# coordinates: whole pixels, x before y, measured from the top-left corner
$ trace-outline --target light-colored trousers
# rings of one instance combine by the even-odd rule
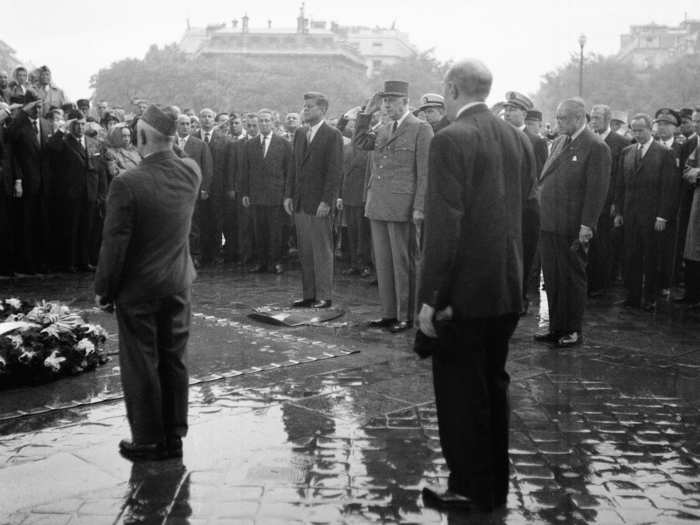
[[[330,213],[327,217],[317,217],[303,212],[295,213],[295,221],[299,253],[302,271],[303,299],[331,300],[332,296],[334,259],[333,254],[333,239]]]

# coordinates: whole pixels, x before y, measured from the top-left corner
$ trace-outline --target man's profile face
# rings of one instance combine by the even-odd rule
[[[435,107],[427,107],[423,112],[425,116],[426,121],[431,124],[436,124],[442,119],[444,112],[441,108]]]
[[[646,144],[651,138],[651,129],[648,127],[643,119],[636,119],[631,123],[630,128],[633,136],[639,144]]]
[[[511,124],[516,127],[520,127],[524,124],[525,112],[521,109],[513,105],[509,104],[505,106],[504,119]]]
[[[261,134],[267,135],[271,132],[272,128],[272,115],[268,113],[260,113],[258,116],[258,123],[259,129]]]
[[[407,99],[403,97],[389,96],[383,98],[382,106],[390,119],[395,120],[399,120],[404,114],[406,110],[407,103]]]
[[[561,104],[557,109],[556,114],[557,125],[560,133],[571,136],[580,128],[579,121],[574,110]]]
[[[177,122],[177,132],[180,137],[183,138],[189,135],[191,131],[191,125],[189,117],[179,118]]]
[[[208,111],[201,112],[199,117],[200,125],[203,130],[208,131],[212,129],[214,125],[215,121],[215,117],[214,112]]]
[[[304,102],[302,113],[305,122],[312,123],[317,123],[323,119],[325,111],[318,105],[316,99],[305,99]]]
[[[593,130],[597,133],[604,133],[608,127],[608,123],[605,117],[605,112],[599,109],[594,109],[591,114],[590,124]]]

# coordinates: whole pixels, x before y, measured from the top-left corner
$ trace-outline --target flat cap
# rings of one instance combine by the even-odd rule
[[[508,91],[506,94],[505,106],[514,106],[524,111],[528,111],[533,109],[534,105],[530,98],[523,94],[515,91]]]

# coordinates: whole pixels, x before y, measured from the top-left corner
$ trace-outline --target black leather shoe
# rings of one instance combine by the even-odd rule
[[[321,300],[317,302],[315,302],[312,306],[312,308],[320,309],[324,308],[328,308],[332,306],[332,302],[329,298],[325,300]]]
[[[562,336],[557,340],[556,345],[557,348],[568,348],[581,345],[583,341],[582,335],[578,332],[573,332]]]
[[[368,323],[369,328],[388,328],[392,326],[398,322],[396,318],[380,318],[382,319],[373,320]]]
[[[132,461],[156,461],[163,460],[168,458],[167,449],[160,443],[155,443],[141,444],[126,440],[121,440],[119,444],[119,453],[125,458]]]
[[[444,490],[425,486],[422,490],[422,495],[425,505],[435,508],[442,509],[456,509],[467,510],[473,508],[472,500],[468,497],[449,490]]]
[[[297,308],[306,308],[311,307],[315,304],[315,299],[311,298],[313,299],[303,299],[297,300],[292,303],[292,307]]]
[[[412,328],[412,323],[408,321],[399,321],[401,322],[397,322],[389,327],[389,331],[394,334],[398,333],[403,332]]]
[[[549,343],[556,343],[559,337],[556,333],[550,332],[544,333],[538,333],[533,336],[534,341],[538,342]]]

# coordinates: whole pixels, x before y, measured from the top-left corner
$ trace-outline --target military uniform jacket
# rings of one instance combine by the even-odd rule
[[[192,217],[201,181],[201,173],[197,164],[188,158],[180,159],[171,151],[155,153],[144,158],[140,165],[126,171],[112,181],[108,194],[102,243],[95,280],[95,292],[108,300],[123,304],[132,304],[156,299],[179,293],[189,288],[196,274],[190,255],[188,240]]]
[[[600,138],[586,127],[580,134],[566,146],[566,135],[562,135],[554,142],[551,154],[544,166],[538,185],[538,195],[540,206],[541,231],[572,237],[577,236],[582,224],[595,229],[607,195],[610,179],[611,157],[609,148]]]
[[[386,123],[374,132],[369,129],[371,115],[362,114],[358,116],[354,143],[360,148],[372,151],[370,158],[370,177],[368,182],[365,215],[372,220],[399,222],[410,221],[414,210],[423,212],[427,181],[429,148],[433,133],[432,126],[409,113],[392,136],[393,121]]]
[[[243,157],[244,165],[241,181],[241,196],[249,196],[251,205],[274,206],[282,206],[287,179],[293,167],[293,162],[291,146],[286,140],[274,134],[271,134],[267,155],[263,156],[263,148],[260,135],[246,142],[243,147],[244,151]]]

